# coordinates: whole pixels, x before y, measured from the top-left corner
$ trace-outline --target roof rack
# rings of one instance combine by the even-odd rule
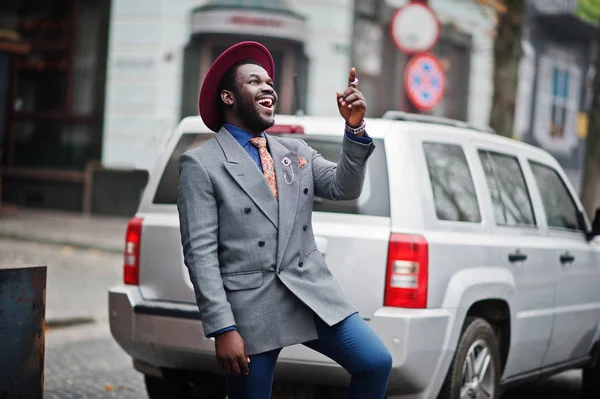
[[[488,126],[482,127],[478,127],[463,121],[446,118],[405,112],[401,111],[390,110],[385,112],[382,119],[426,123],[449,126],[492,133],[496,134],[495,130]]]

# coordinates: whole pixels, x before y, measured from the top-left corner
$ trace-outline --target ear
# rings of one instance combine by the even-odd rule
[[[222,90],[221,93],[221,99],[225,105],[233,105],[235,100],[234,93],[228,90]]]

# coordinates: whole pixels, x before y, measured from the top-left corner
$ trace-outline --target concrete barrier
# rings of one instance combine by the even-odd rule
[[[44,375],[45,313],[46,266],[26,266],[12,267],[0,266],[0,399],[43,399]]]

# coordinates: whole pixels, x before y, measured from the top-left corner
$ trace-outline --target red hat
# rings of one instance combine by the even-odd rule
[[[202,119],[206,126],[214,132],[218,132],[223,124],[222,116],[217,103],[218,89],[225,74],[233,65],[240,61],[247,60],[255,61],[263,67],[271,78],[274,79],[274,62],[270,53],[266,47],[259,43],[250,41],[246,41],[235,44],[223,52],[210,67],[204,79],[201,89],[199,99],[199,112]]]

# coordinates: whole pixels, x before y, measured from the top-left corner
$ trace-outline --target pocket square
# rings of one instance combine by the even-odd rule
[[[300,169],[304,168],[308,163],[308,162],[305,158],[301,157],[299,159],[299,165]]]

